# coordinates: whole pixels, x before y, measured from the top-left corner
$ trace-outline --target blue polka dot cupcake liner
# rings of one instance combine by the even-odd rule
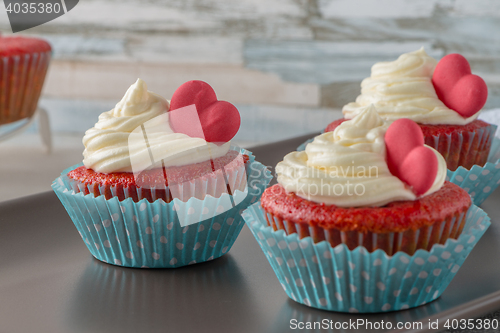
[[[267,258],[287,295],[295,301],[310,307],[331,311],[357,313],[371,313],[401,310],[423,305],[440,297],[476,244],[490,225],[490,220],[486,213],[473,204],[467,214],[466,224],[458,239],[448,239],[444,245],[434,245],[430,251],[418,250],[412,256],[400,251],[390,257],[380,249],[370,253],[362,246],[350,251],[344,243],[333,248],[326,240],[315,244],[311,237],[299,238],[296,233],[288,235],[282,230],[275,231],[268,225],[259,202],[245,210],[243,217]]]
[[[126,267],[147,268],[174,268],[207,261],[217,258],[229,252],[244,224],[241,214],[244,209],[258,200],[272,178],[270,171],[255,159],[251,152],[244,151],[250,158],[247,168],[247,193],[236,191],[233,195],[225,194],[217,198],[208,195],[202,200],[193,197],[186,202],[175,199],[168,203],[160,199],[150,202],[146,199],[135,202],[130,198],[120,201],[115,197],[107,199],[102,195],[96,197],[92,194],[77,193],[63,180],[70,168],[64,171],[52,184],[53,189],[68,213],[88,249],[95,258],[107,263]]]
[[[478,165],[474,165],[470,170],[460,167],[453,171],[447,170],[447,180],[459,186],[467,191],[470,195],[475,205],[481,205],[500,184],[500,139],[494,137],[487,163],[482,167]]]

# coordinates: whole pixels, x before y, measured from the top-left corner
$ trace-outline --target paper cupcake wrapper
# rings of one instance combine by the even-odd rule
[[[0,124],[12,122],[32,116],[36,110],[50,60],[51,56],[51,52],[43,52],[21,55],[0,57]]]
[[[460,166],[470,168],[475,165],[483,165],[487,160],[490,149],[495,133],[497,126],[489,123],[489,126],[470,132],[456,132],[449,134],[442,134],[435,136],[425,136],[425,143],[439,152],[444,158],[447,164],[447,168],[451,170],[455,170]]]
[[[264,213],[259,203],[251,206],[243,213],[243,217],[264,252],[287,295],[296,302],[312,307],[331,311],[361,313],[394,311],[411,308],[433,301],[441,295],[455,275],[468,255],[490,224],[490,220],[484,211],[473,205],[468,211],[466,224],[460,237],[456,240],[450,239],[443,245],[435,245],[430,251],[418,250],[412,257],[401,251],[390,257],[380,249],[369,253],[363,246],[350,251],[344,244],[333,247],[326,241],[314,243],[310,237],[299,239],[297,234],[288,235],[282,230],[275,231],[266,225]]]
[[[160,199],[151,203],[144,199],[136,203],[130,197],[120,202],[117,197],[106,199],[103,195],[96,197],[92,194],[75,193],[71,188],[66,187],[61,177],[57,178],[51,186],[67,211],[92,255],[102,261],[112,264],[129,267],[168,268],[178,267],[211,260],[221,256],[229,251],[245,223],[240,214],[249,205],[258,200],[272,178],[265,166],[255,161],[250,152],[245,151],[250,157],[247,175],[249,185],[247,195],[235,206],[227,206],[230,196],[226,194],[216,198],[209,196],[202,200],[193,198],[184,203],[178,200],[167,203]],[[192,221],[202,221],[192,224],[181,224],[181,216],[192,216]],[[240,192],[236,196],[244,195]]]
[[[494,137],[487,163],[482,168],[478,165],[474,165],[470,170],[460,167],[454,171],[447,170],[447,180],[459,186],[467,191],[470,195],[475,205],[481,205],[500,184],[500,139]]]

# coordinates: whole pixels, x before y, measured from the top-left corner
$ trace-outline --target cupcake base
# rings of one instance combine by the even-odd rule
[[[136,203],[129,199],[119,202],[117,198],[106,199],[102,196],[94,198],[90,195],[80,198],[71,198],[64,195],[58,195],[68,211],[77,217],[73,221],[88,249],[95,258],[107,263],[128,267],[155,268],[173,268],[207,261],[220,257],[229,251],[240,232],[244,224],[240,216],[240,211],[249,205],[252,198],[248,198],[237,206],[223,213],[195,224],[185,226],[181,226],[175,207],[175,202],[167,204],[160,200],[150,204],[146,200]],[[212,215],[219,205],[221,199],[209,198],[204,203],[207,217]],[[202,210],[199,215],[204,215]]]
[[[55,180],[52,187],[73,221],[87,247],[94,257],[104,262],[121,266],[141,268],[172,268],[212,260],[228,252],[239,234],[244,223],[240,214],[249,205],[258,200],[272,177],[266,167],[256,161],[249,151],[244,150],[240,152],[249,155],[249,164],[246,172],[249,185],[245,192],[237,191],[232,195],[224,194],[217,198],[207,195],[203,200],[192,198],[185,202],[175,199],[168,203],[161,199],[150,202],[145,198],[136,202],[131,197],[120,201],[117,195],[108,199],[103,195],[96,196],[92,193],[77,192],[61,177]],[[189,223],[182,220],[186,216]]]
[[[469,210],[463,232],[457,240],[448,239],[444,245],[435,245],[429,251],[419,250],[412,256],[402,252],[398,252],[392,256],[388,256],[384,251],[378,250],[371,253],[361,246],[351,251],[343,244],[333,247],[326,241],[315,243],[311,237],[300,239],[296,233],[287,235],[284,230],[275,231],[266,225],[264,212],[258,203],[248,208],[242,215],[269,261],[287,295],[298,303],[324,310],[356,313],[383,312],[407,309],[431,302],[440,296],[453,278],[468,255],[490,224],[490,220],[482,210],[473,205]]]

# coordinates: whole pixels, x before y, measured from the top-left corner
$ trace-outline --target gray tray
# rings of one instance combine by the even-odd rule
[[[441,328],[447,318],[473,318],[500,308],[500,261],[496,258],[500,250],[500,228],[498,224],[500,216],[500,191],[496,191],[482,206],[492,216],[492,224],[441,297],[428,305],[404,311],[381,314],[359,315],[334,313],[313,309],[294,302],[286,296],[260,248],[247,227],[243,229],[230,253],[214,261],[182,268],[156,270],[123,268],[102,263],[91,256],[63,207],[52,191],[7,202],[0,203],[0,332],[111,332],[290,332],[290,320],[346,322],[362,318],[374,322],[423,322],[424,329],[415,332],[437,331],[425,329],[428,320],[439,320]],[[273,167],[288,152],[293,150],[308,137],[297,138],[251,149],[259,161]]]

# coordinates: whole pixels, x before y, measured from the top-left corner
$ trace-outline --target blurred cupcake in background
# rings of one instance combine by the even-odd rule
[[[0,36],[0,124],[7,124],[22,119],[31,117],[35,113],[51,57],[51,47],[49,43],[44,40],[36,38],[20,36],[12,37]]]
[[[271,177],[265,167],[256,161],[250,151],[231,146],[230,140],[239,129],[239,113],[233,105],[225,101],[221,108],[212,88],[203,81],[189,81],[178,88],[170,102],[148,90],[144,81],[139,79],[127,91],[124,97],[112,110],[101,114],[95,126],[87,131],[83,139],[85,147],[83,165],[77,165],[63,171],[52,187],[65,207],[91,253],[98,259],[113,264],[131,267],[177,267],[218,258],[229,251],[244,224],[240,216],[240,211],[259,198]],[[216,126],[205,123],[206,114],[217,121]],[[228,140],[224,142],[206,141],[205,134],[212,139]],[[191,126],[197,129],[190,135],[185,133]],[[181,107],[172,109],[173,103]],[[253,187],[246,186],[251,181]]]
[[[260,203],[253,205],[245,211],[244,218],[264,251],[287,294],[297,302],[322,309],[346,312],[378,312],[398,310],[425,304],[439,297],[489,224],[486,214],[472,204],[468,193],[456,185],[446,181],[446,164],[443,157],[435,150],[425,145],[423,135],[418,125],[409,119],[400,119],[390,125],[380,117],[374,107],[365,108],[354,119],[344,122],[333,131],[319,135],[301,152],[290,152],[277,166],[278,184],[266,189]]]

